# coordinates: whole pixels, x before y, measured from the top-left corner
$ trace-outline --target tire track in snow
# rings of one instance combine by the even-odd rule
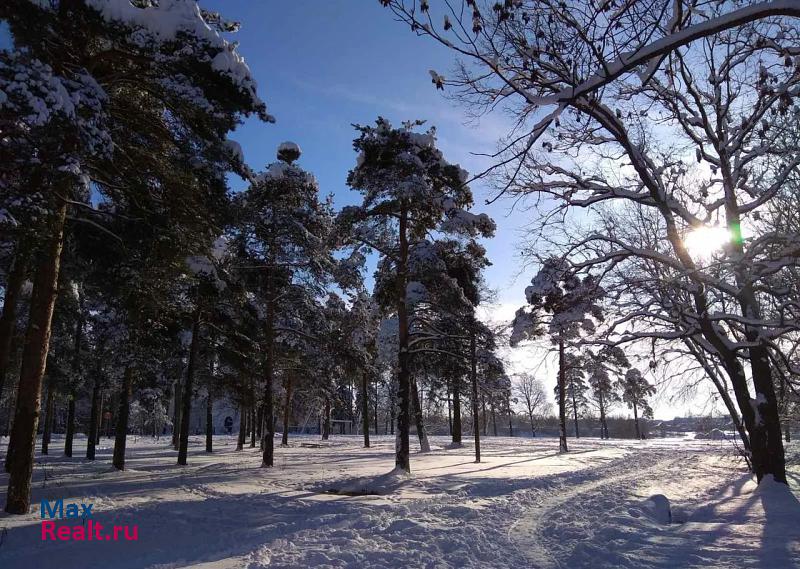
[[[572,518],[577,519],[593,515],[602,515],[603,512],[581,510],[579,504],[574,503],[580,496],[595,492],[605,486],[616,486],[618,491],[621,483],[645,477],[648,473],[665,468],[684,460],[684,456],[676,457],[674,451],[668,453],[660,450],[645,452],[640,450],[589,472],[579,472],[565,478],[563,484],[545,490],[550,496],[535,505],[526,508],[525,514],[510,526],[508,533],[509,540],[524,557],[537,569],[554,569],[564,567],[558,558],[558,553],[571,549],[546,536],[545,530],[553,524],[552,516],[548,515],[566,507],[573,511]],[[585,477],[590,476],[591,480],[582,482],[562,492],[557,490],[570,486],[570,479],[581,477],[581,473]],[[575,539],[569,542],[575,545]]]

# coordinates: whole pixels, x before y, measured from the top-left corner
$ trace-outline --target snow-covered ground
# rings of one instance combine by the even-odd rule
[[[570,440],[571,453],[559,456],[556,439],[487,438],[483,443],[483,463],[474,464],[471,445],[449,450],[446,438],[432,437],[432,453],[412,456],[412,478],[388,474],[393,466],[393,437],[376,437],[372,449],[363,449],[357,436],[321,441],[316,437],[294,437],[289,448],[277,448],[275,469],[261,469],[258,448],[236,453],[232,437],[216,437],[214,455],[205,455],[200,437],[191,440],[189,467],[178,467],[168,440],[129,439],[128,470],[119,473],[110,468],[111,441],[103,439],[96,463],[61,457],[61,441],[56,439],[49,456],[36,459],[32,513],[26,516],[0,515],[0,568],[5,569],[91,568],[434,567],[771,567],[800,567],[800,502],[784,485],[767,484],[756,490],[726,441],[676,439],[633,441]],[[105,525],[138,525],[138,541],[41,541],[40,500],[59,500],[94,504],[92,521]],[[671,501],[672,524],[665,523],[666,509],[648,498],[661,493]],[[800,494],[800,468],[794,466],[790,476],[795,493]],[[75,456],[82,456],[85,440],[79,440]],[[1,475],[0,486],[5,493],[8,475]]]

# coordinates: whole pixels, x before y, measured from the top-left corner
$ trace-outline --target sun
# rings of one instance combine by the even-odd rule
[[[730,243],[732,237],[731,233],[727,228],[716,226],[703,226],[692,228],[683,238],[684,244],[691,255],[698,258],[707,259],[711,257],[716,253],[723,249],[726,244]]]

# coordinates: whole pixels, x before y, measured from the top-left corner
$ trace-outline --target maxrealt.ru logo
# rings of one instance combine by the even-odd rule
[[[134,541],[138,540],[138,525],[118,525],[110,526],[109,531],[104,533],[104,525],[92,519],[93,509],[94,504],[76,503],[69,503],[65,504],[63,499],[53,501],[41,500],[40,512],[42,520],[41,536],[44,541],[50,540],[57,541],[114,541],[123,540]],[[82,525],[57,525],[56,520],[80,520]]]

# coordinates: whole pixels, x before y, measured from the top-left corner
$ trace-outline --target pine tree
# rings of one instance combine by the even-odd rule
[[[266,429],[262,438],[263,454],[262,467],[272,467],[274,460],[274,396],[276,329],[279,313],[278,300],[293,288],[306,287],[316,290],[323,290],[324,285],[331,277],[334,265],[331,255],[332,210],[329,201],[320,201],[317,179],[293,163],[300,157],[300,149],[295,143],[282,143],[277,150],[278,161],[270,164],[264,172],[254,177],[250,188],[237,197],[237,223],[232,238],[234,247],[241,257],[241,268],[263,312],[264,337],[263,370],[265,384],[263,398]]]
[[[636,438],[643,439],[643,434],[640,428],[639,417],[652,418],[653,412],[647,399],[656,393],[655,387],[647,382],[639,369],[632,368],[627,370],[625,377],[621,381],[622,400],[633,410]]]
[[[598,302],[603,295],[603,291],[594,278],[588,275],[581,279],[570,270],[566,262],[560,258],[551,257],[544,261],[540,270],[525,291],[527,301],[530,309],[523,307],[518,310],[515,316],[511,338],[512,347],[524,340],[548,335],[558,349],[558,380],[557,384],[560,434],[560,451],[568,452],[566,429],[566,408],[568,373],[567,347],[569,343],[578,339],[583,332],[592,333],[595,329],[594,320],[602,320],[603,314]]]
[[[489,234],[495,228],[488,216],[471,214],[464,210],[472,204],[472,195],[466,183],[467,175],[461,168],[447,162],[436,146],[435,129],[420,134],[414,130],[421,122],[409,122],[396,129],[385,119],[379,118],[374,126],[358,126],[359,137],[354,142],[354,148],[359,154],[357,165],[348,175],[348,184],[363,195],[362,205],[343,208],[339,218],[342,225],[348,227],[352,240],[380,254],[379,272],[387,285],[378,299],[383,309],[396,313],[398,325],[397,390],[397,429],[396,468],[410,473],[409,440],[413,381],[411,377],[409,300],[414,298],[419,286],[408,276],[413,258],[423,259],[423,252],[430,249],[425,239],[429,231],[437,230],[444,233]]]

